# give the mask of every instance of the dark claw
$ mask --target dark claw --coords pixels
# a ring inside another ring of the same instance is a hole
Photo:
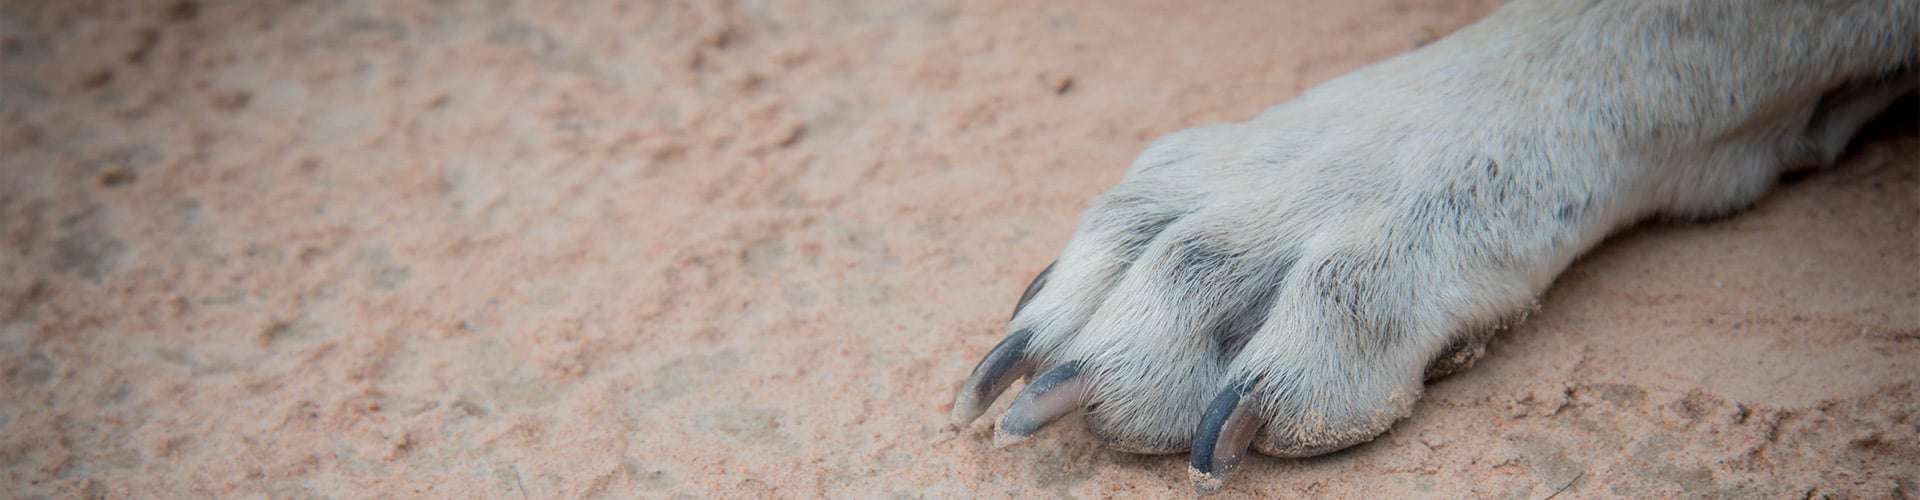
[[[1025,350],[1032,331],[1023,329],[1010,334],[991,350],[976,366],[957,396],[951,414],[952,424],[956,427],[964,427],[986,411],[1004,390],[1015,380],[1029,374],[1033,368],[1025,359]]]
[[[1019,300],[1013,313],[1010,317],[1009,321],[1017,317],[1019,313],[1023,310],[1034,295],[1043,288],[1046,281],[1057,260],[1042,270],[1028,285]]]
[[[1022,441],[1061,416],[1081,407],[1087,400],[1089,393],[1088,378],[1082,376],[1078,363],[1070,362],[1053,368],[1034,379],[1027,385],[998,422],[994,435],[995,447],[1004,447]]]
[[[1246,454],[1263,423],[1254,410],[1256,405],[1245,397],[1252,392],[1253,384],[1249,381],[1224,388],[1207,407],[1194,442],[1189,473],[1199,494],[1208,494],[1217,490],[1225,483],[1233,469]]]

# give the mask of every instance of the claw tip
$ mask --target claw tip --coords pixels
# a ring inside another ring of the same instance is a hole
[[[1025,441],[1030,436],[1008,432],[1002,429],[996,428],[992,440],[993,446],[997,449],[1002,449]]]
[[[1226,479],[1223,474],[1215,474],[1200,471],[1192,467],[1188,467],[1188,473],[1190,480],[1194,486],[1196,494],[1204,496],[1218,492],[1224,484]]]
[[[969,401],[963,401],[955,404],[953,409],[950,414],[948,427],[956,431],[960,430],[965,428],[983,412],[975,408],[973,404]]]

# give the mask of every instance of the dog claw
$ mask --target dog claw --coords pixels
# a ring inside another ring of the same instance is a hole
[[[1254,405],[1247,397],[1251,392],[1253,383],[1243,382],[1226,388],[1220,392],[1207,408],[1194,441],[1189,472],[1197,493],[1204,495],[1216,491],[1223,486],[1233,470],[1247,453],[1262,424],[1254,409]]]
[[[1044,287],[1049,276],[1057,261],[1048,265],[1039,273],[1030,282],[1019,299],[1013,312],[1009,319],[1017,318],[1019,314],[1027,305],[1034,296]]]
[[[991,350],[976,366],[958,394],[951,413],[951,423],[956,428],[965,427],[988,409],[1013,381],[1029,374],[1033,367],[1025,358],[1025,350],[1032,333],[1024,329],[1010,334]]]
[[[1058,418],[1082,406],[1089,396],[1089,378],[1082,376],[1078,363],[1068,363],[1056,367],[1035,378],[1025,387],[996,425],[993,444],[997,447],[1005,447],[1022,441]]]

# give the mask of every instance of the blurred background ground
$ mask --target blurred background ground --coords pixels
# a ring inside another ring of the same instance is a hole
[[[1183,127],[1245,118],[1318,82],[1441,36],[1485,14],[1497,1],[953,2],[68,1],[0,1],[0,481],[7,497],[168,497],[1081,496],[1189,494],[1183,456],[1139,457],[1101,450],[1075,425],[1057,425],[1023,446],[993,451],[982,423],[951,439],[941,433],[955,386],[991,344],[1022,285],[1062,247],[1087,200],[1112,184],[1148,139]],[[1908,129],[1872,143],[1838,169],[1789,184],[1747,214],[1715,223],[1650,225],[1613,240],[1564,275],[1533,320],[1497,339],[1477,368],[1433,385],[1413,417],[1370,445],[1312,460],[1253,459],[1226,493],[1255,496],[1593,497],[1915,495],[1920,461],[1920,140]]]

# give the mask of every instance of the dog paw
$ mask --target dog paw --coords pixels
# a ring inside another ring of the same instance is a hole
[[[1724,215],[1753,203],[1789,165],[1830,162],[1866,120],[1920,85],[1910,65],[1912,49],[1858,33],[1902,33],[1910,18],[1881,16],[1873,7],[1835,13],[1851,21],[1803,26],[1795,40],[1874,40],[1856,45],[1751,43],[1777,34],[1666,51],[1671,10],[1638,3],[1575,5],[1518,3],[1425,48],[1331,80],[1246,122],[1186,130],[1158,140],[1137,158],[1121,183],[1094,201],[1059,257],[1028,288],[1008,325],[1010,333],[972,372],[953,405],[953,423],[966,426],[1022,376],[1031,379],[996,424],[995,442],[1016,443],[1064,414],[1082,410],[1091,433],[1113,448],[1140,453],[1191,452],[1191,474],[1202,491],[1216,487],[1249,450],[1290,458],[1326,453],[1371,440],[1409,413],[1428,378],[1467,368],[1494,331],[1519,319],[1571,260],[1619,228],[1649,217],[1698,218]],[[1814,48],[1839,56],[1791,58],[1822,63],[1800,69],[1822,77],[1780,78],[1763,63]],[[1717,34],[1743,33],[1751,18],[1685,10],[1689,26],[1728,23]],[[1651,44],[1647,50],[1598,49],[1595,39]],[[1752,9],[1798,22],[1805,15]],[[1591,22],[1611,15],[1628,22]]]
[[[1475,140],[1472,133],[1443,133],[1464,120],[1411,116],[1386,103],[1358,106],[1319,105],[1352,101],[1337,95],[1306,96],[1248,122],[1186,130],[1157,141],[1141,154],[1120,184],[1094,201],[1062,254],[1028,286],[1009,322],[1010,334],[987,354],[965,382],[952,409],[953,423],[962,427],[977,418],[1019,377],[1030,380],[994,426],[997,445],[1019,442],[1062,415],[1082,410],[1090,432],[1112,448],[1135,453],[1192,452],[1192,472],[1200,486],[1216,485],[1249,448],[1274,456],[1297,457],[1326,453],[1373,439],[1409,412],[1427,378],[1468,367],[1492,331],[1517,319],[1577,252],[1597,241],[1616,218],[1588,187],[1533,164],[1524,151],[1504,147],[1511,138]]]

